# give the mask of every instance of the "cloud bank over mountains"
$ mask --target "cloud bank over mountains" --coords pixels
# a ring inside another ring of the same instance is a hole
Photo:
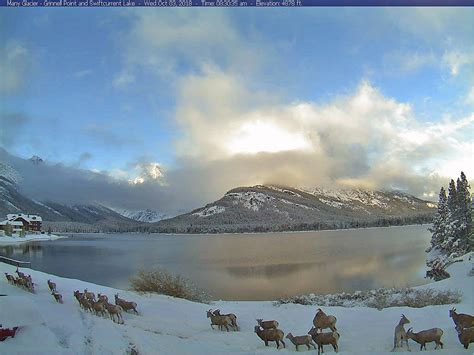
[[[120,208],[138,209],[151,208],[170,214],[191,209],[217,199],[234,187],[268,183],[293,186],[361,187],[368,189],[399,189],[423,198],[435,198],[440,187],[462,170],[471,178],[474,174],[472,133],[474,124],[474,51],[470,10],[408,9],[328,9],[302,14],[280,12],[273,17],[251,12],[249,19],[222,9],[212,12],[161,9],[157,11],[114,11],[104,20],[91,19],[86,28],[97,26],[108,36],[106,42],[94,42],[96,37],[82,38],[79,45],[97,49],[97,60],[88,67],[85,59],[67,76],[55,82],[46,70],[48,54],[58,58],[66,44],[57,42],[51,51],[41,52],[25,34],[21,40],[12,40],[0,48],[0,74],[6,75],[0,89],[10,100],[0,111],[0,145],[7,150],[0,153],[0,157],[19,171],[24,178],[20,188],[31,197],[71,203],[99,202]],[[71,104],[64,95],[61,102],[43,100],[41,79],[50,91],[57,87],[85,96]],[[18,92],[29,79],[38,81],[36,90],[27,95]],[[15,156],[26,157],[37,154],[46,160],[44,164],[34,165]],[[47,24],[53,29],[59,18],[50,12]],[[459,98],[443,102],[446,92]],[[30,78],[28,74],[41,66],[42,72]],[[368,24],[376,30],[367,33]]]

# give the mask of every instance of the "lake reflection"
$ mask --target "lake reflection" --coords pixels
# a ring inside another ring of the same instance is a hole
[[[0,254],[18,259],[31,261],[34,269],[70,278],[74,278],[119,288],[129,288],[128,278],[136,273],[138,269],[160,266],[191,279],[198,286],[209,291],[216,299],[239,300],[261,300],[310,293],[328,293],[361,290],[386,286],[410,286],[424,283],[425,250],[429,243],[430,235],[425,225],[399,227],[295,233],[200,235],[114,234],[102,234],[76,235],[72,238],[49,242],[36,242],[18,246],[0,246]]]

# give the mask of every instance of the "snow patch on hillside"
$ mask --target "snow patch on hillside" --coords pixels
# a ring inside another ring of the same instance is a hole
[[[117,213],[125,217],[136,221],[149,223],[153,223],[169,217],[169,216],[158,211],[148,209],[144,210],[135,210],[119,209],[108,207]]]
[[[22,177],[21,176],[14,168],[7,164],[3,163],[0,162],[0,176],[6,179],[10,182],[16,185],[20,183],[22,181]]]
[[[207,217],[224,212],[225,212],[225,207],[216,205],[214,205],[206,208],[198,212],[192,214],[192,215],[200,217]]]
[[[233,200],[232,202],[234,205],[241,204],[246,208],[252,210],[256,212],[260,210],[260,209],[264,204],[269,202],[275,200],[275,198],[266,194],[252,191],[245,192],[232,192],[225,195]]]
[[[32,201],[39,205],[40,205],[46,208],[52,212],[58,215],[63,216],[61,213],[47,205],[39,201],[33,199]]]

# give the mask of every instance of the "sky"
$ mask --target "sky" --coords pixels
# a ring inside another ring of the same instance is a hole
[[[345,188],[398,189],[426,198],[433,198],[441,186],[464,170],[468,177],[473,176],[474,77],[474,8],[330,8],[270,9],[43,9],[0,9],[0,146],[13,157],[28,158],[38,154],[49,167],[62,167],[51,171],[67,192],[70,174],[84,177],[80,186],[100,182],[113,186],[114,202],[104,193],[100,200],[128,207],[175,211],[197,207],[216,199],[233,187],[270,183],[295,186],[333,186]],[[75,194],[66,194],[69,200],[98,198],[96,191],[90,195],[78,188]]]

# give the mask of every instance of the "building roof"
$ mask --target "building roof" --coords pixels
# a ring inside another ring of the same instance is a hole
[[[42,217],[38,215],[28,214],[19,213],[17,214],[7,214],[7,220],[12,220],[20,217],[24,219],[28,222],[40,222],[42,221]]]

